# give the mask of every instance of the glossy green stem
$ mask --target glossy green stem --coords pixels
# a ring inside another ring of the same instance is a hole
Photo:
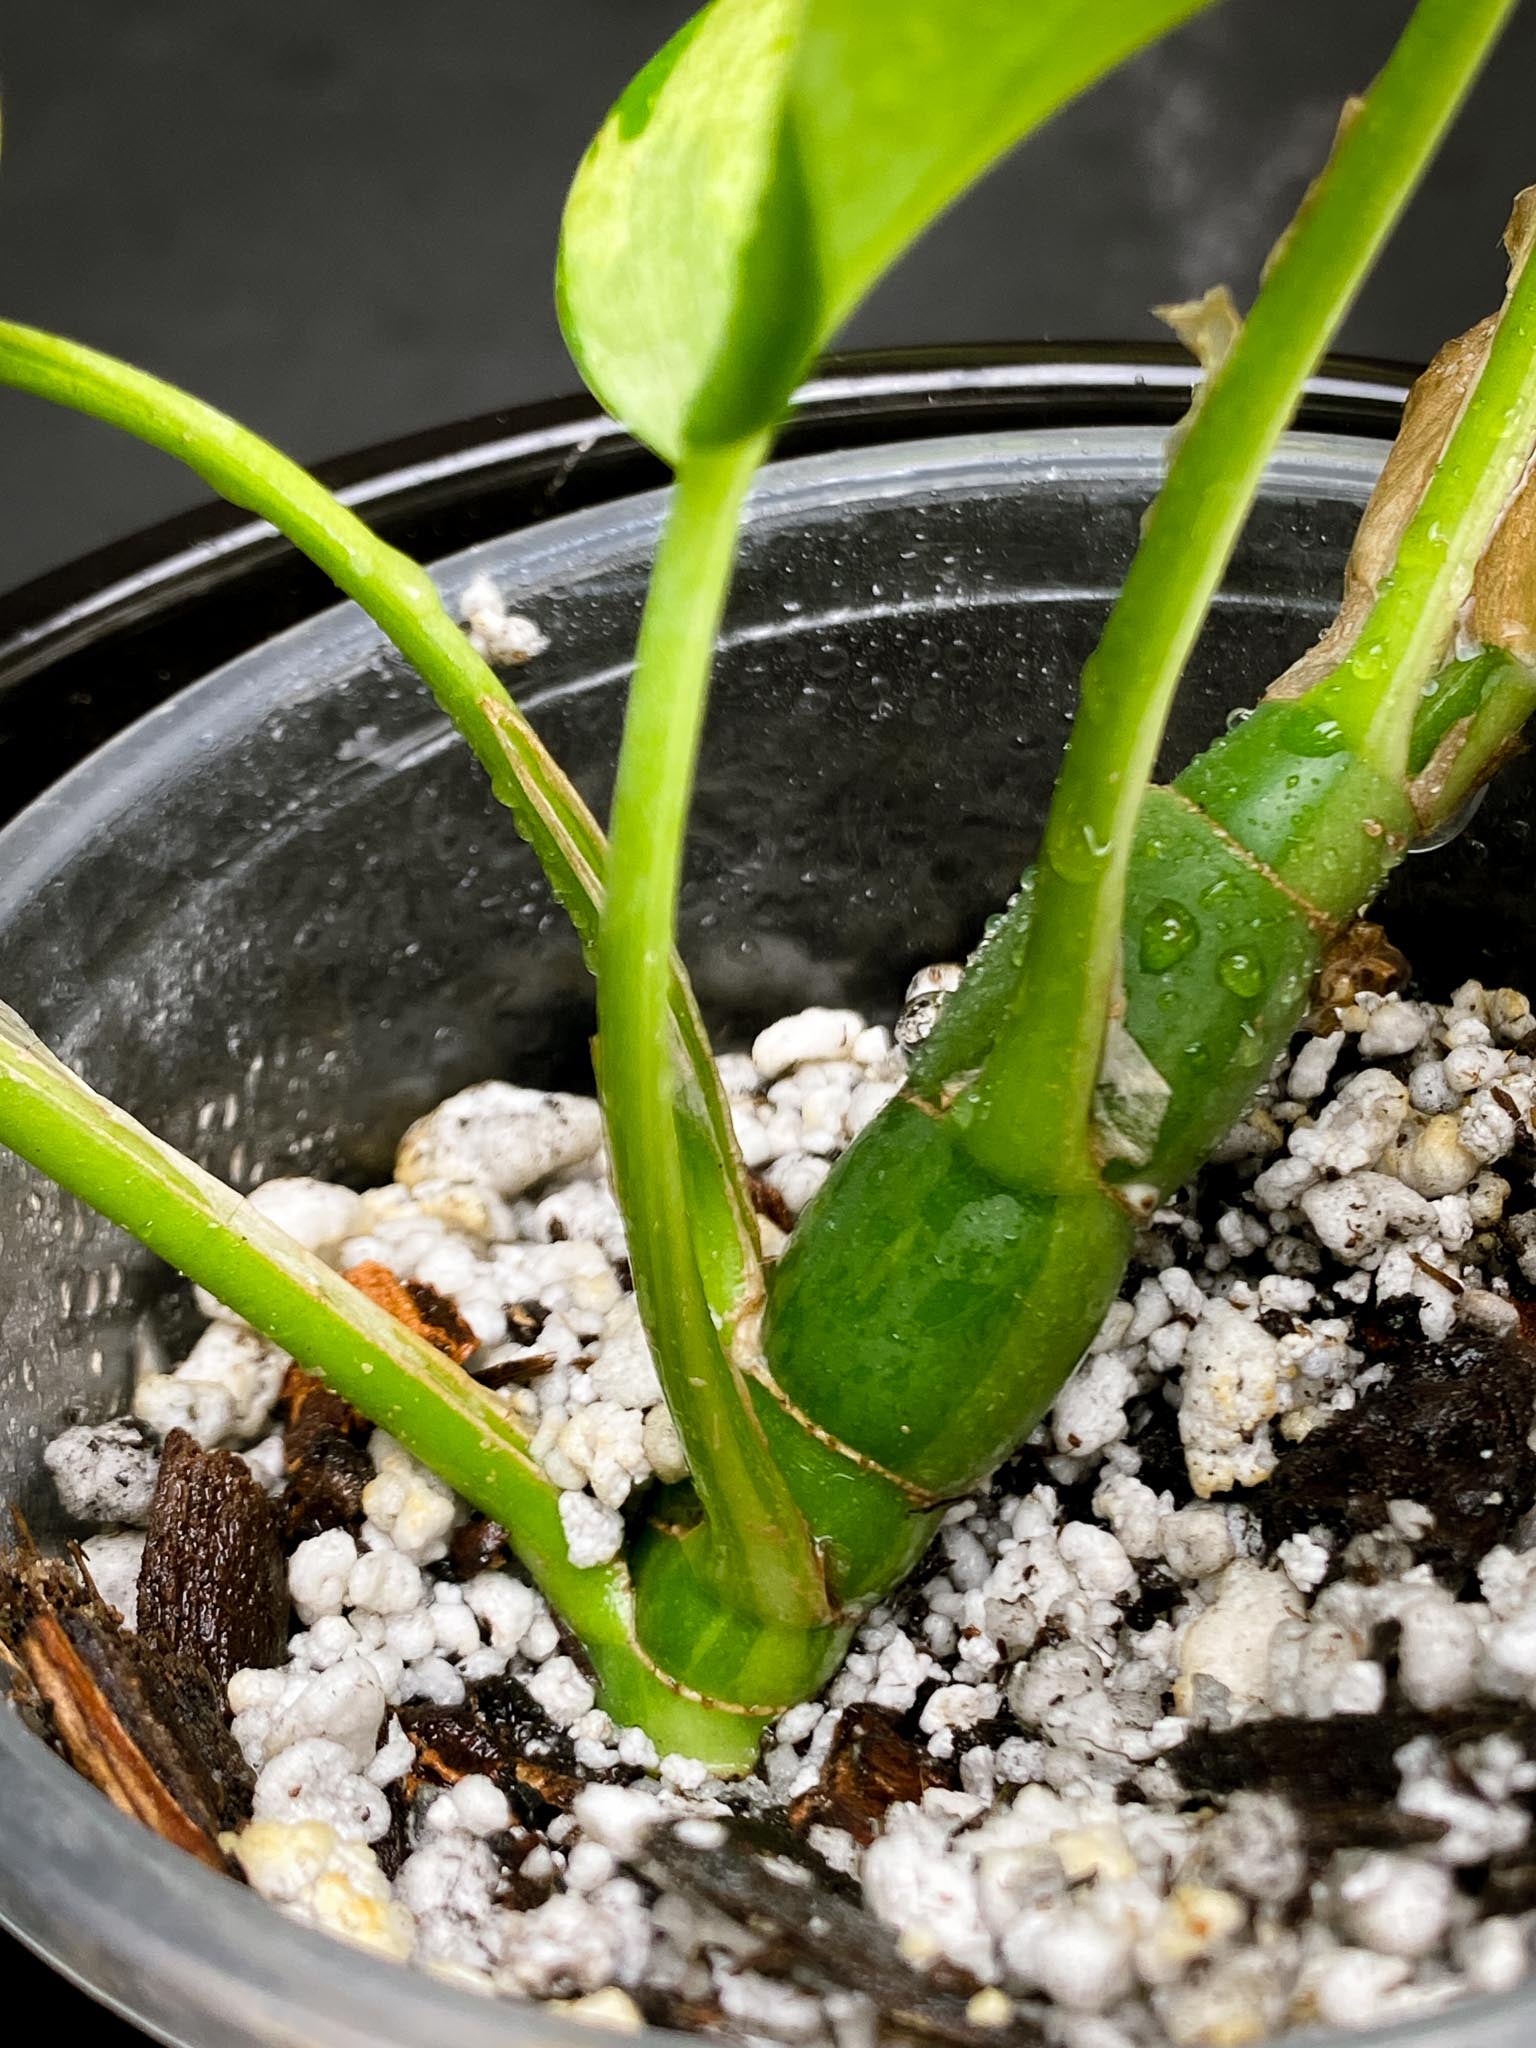
[[[1266,704],[1145,802],[1133,836],[1122,968],[1125,1028],[1169,1088],[1155,1147],[1114,1186],[1042,1191],[988,1174],[943,1108],[1010,1008],[1016,947],[1028,932],[1030,886],[986,945],[914,1068],[908,1095],[885,1109],[843,1156],[798,1227],[772,1281],[764,1347],[778,1384],[824,1433],[940,1499],[966,1491],[1008,1454],[1048,1410],[1120,1285],[1138,1217],[1190,1176],[1243,1109],[1300,1022],[1326,940],[1325,920],[1342,924],[1375,894],[1421,827],[1404,789],[1346,750],[1321,744],[1308,700]],[[838,1535],[836,1591],[875,1598],[900,1574],[933,1514],[817,1442],[790,1461],[815,1525]],[[1536,709],[1536,678],[1490,669],[1462,759],[1485,775],[1509,733],[1515,707]],[[857,1373],[839,1369],[851,1326],[860,1330]]]
[[[1513,0],[1422,0],[1277,251],[1247,322],[1225,362],[1210,376],[1145,525],[1143,537],[1097,648],[1083,671],[1078,709],[1045,829],[1030,926],[1009,1015],[980,1078],[954,1110],[976,1159],[1001,1181],[1021,1176],[1040,1186],[1090,1188],[1100,1173],[1090,1114],[1120,962],[1122,919],[1135,825],[1179,678],[1251,505],[1263,468],[1316,365],[1510,13]],[[1420,576],[1416,588],[1433,617],[1442,616]]]
[[[120,427],[185,463],[226,499],[269,520],[371,616],[420,675],[473,750],[541,865],[591,961],[595,954],[609,868],[609,851],[597,821],[502,685],[447,612],[428,574],[380,538],[303,468],[227,415],[156,377],[82,345],[27,327],[0,321],[0,381]],[[676,1060],[690,1194],[686,1212],[713,1314],[727,1329],[760,1301],[762,1286],[757,1230],[724,1093],[687,977],[674,956],[667,969],[666,1014],[657,1026],[658,1040]]]
[[[1489,663],[1465,739],[1439,791],[1436,803],[1421,814],[1421,830],[1426,834],[1452,819],[1479,787],[1504,755],[1518,743],[1520,733],[1536,710],[1536,675],[1502,650]]]
[[[555,1488],[529,1458],[526,1441],[504,1407],[457,1366],[430,1347],[229,1189],[100,1096],[55,1057],[14,1013],[0,1004],[0,1125],[11,1148],[210,1291],[283,1349],[307,1364],[324,1358],[328,1383],[503,1527],[522,1562],[588,1651],[609,1711],[645,1725],[659,1745],[704,1757],[725,1771],[746,1768],[755,1752],[761,1723],[683,1696],[660,1679],[636,1644],[634,1599],[625,1563],[582,1568],[570,1561]]]
[[[823,1578],[809,1528],[764,1443],[744,1376],[711,1317],[691,1242],[687,1180],[676,1115],[675,1070],[667,1045],[669,979],[686,825],[715,641],[730,580],[740,507],[765,445],[758,438],[715,454],[689,456],[680,467],[651,575],[626,718],[612,813],[613,875],[598,948],[600,1074],[615,1182],[626,1221],[631,1266],[654,1356],[704,1514],[721,1600],[778,1625],[816,1626],[829,1619]]]

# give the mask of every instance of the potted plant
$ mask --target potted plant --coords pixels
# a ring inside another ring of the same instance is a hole
[[[0,329],[0,375],[134,426],[270,516],[367,605],[473,744],[599,967],[599,1071],[628,1262],[688,1483],[627,1529],[575,1511],[534,1451],[525,1411],[101,1101],[16,1023],[8,1029],[0,1117],[7,1142],[119,1220],[302,1363],[504,1528],[530,1574],[574,1633],[598,1686],[598,1711],[721,1774],[751,1765],[764,1728],[832,1677],[860,1620],[888,1599],[957,1500],[1019,1448],[1104,1320],[1138,1229],[1149,1221],[1239,1115],[1305,1009],[1325,948],[1416,837],[1449,823],[1500,757],[1529,710],[1517,511],[1535,408],[1522,219],[1504,311],[1426,387],[1354,558],[1349,598],[1322,655],[1162,792],[1146,793],[1172,692],[1277,437],[1341,312],[1505,11],[1425,2],[1287,236],[1241,331],[1218,300],[1184,310],[1209,374],[1096,655],[1032,876],[925,1035],[914,1033],[905,1079],[841,1159],[767,1280],[757,1204],[737,1156],[737,1125],[671,943],[692,763],[737,519],[769,432],[808,357],[884,259],[992,153],[1141,36],[1188,7],[1125,10],[1099,42],[1071,9],[1024,24],[988,19],[951,38],[911,18],[910,43],[856,6],[791,24],[769,8],[719,5],[667,50],[622,104],[578,177],[561,280],[567,323],[583,367],[607,402],[677,467],[678,485],[648,598],[613,809],[612,859],[590,815],[425,579],[305,476],[231,423],[134,372],[47,336]],[[934,65],[968,76],[979,26],[1009,79],[986,128],[961,92],[938,92]],[[590,1138],[552,1108],[540,1181],[591,1157]],[[824,1057],[849,1051],[847,1021],[806,1025]]]

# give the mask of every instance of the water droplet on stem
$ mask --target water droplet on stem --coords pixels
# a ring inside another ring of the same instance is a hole
[[[1242,948],[1236,948],[1223,955],[1218,963],[1218,977],[1225,989],[1245,1000],[1260,994],[1264,984],[1264,970],[1262,961],[1256,953]]]
[[[1192,951],[1199,939],[1199,925],[1191,912],[1184,906],[1170,899],[1162,899],[1150,910],[1142,926],[1139,942],[1140,964],[1146,973],[1163,973],[1169,971]]]

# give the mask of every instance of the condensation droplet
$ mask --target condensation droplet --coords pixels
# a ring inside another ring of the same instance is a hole
[[[1241,998],[1250,999],[1260,993],[1264,984],[1263,962],[1256,953],[1242,948],[1236,948],[1223,955],[1218,963],[1218,976],[1224,987]]]
[[[1170,899],[1163,899],[1153,906],[1142,925],[1139,941],[1139,960],[1144,971],[1150,973],[1167,973],[1193,950],[1199,940],[1199,926],[1192,913],[1184,906]]]
[[[1413,854],[1421,854],[1438,850],[1461,836],[1481,808],[1487,793],[1487,784],[1477,788],[1458,809],[1423,837],[1415,841],[1407,850]]]

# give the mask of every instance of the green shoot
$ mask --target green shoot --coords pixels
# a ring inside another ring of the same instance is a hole
[[[632,1592],[624,1564],[578,1568],[569,1558],[556,1489],[529,1458],[526,1441],[503,1408],[474,1381],[226,1187],[100,1096],[55,1057],[14,1012],[0,1004],[0,1120],[9,1146],[225,1302],[281,1347],[305,1361],[323,1361],[327,1382],[507,1530],[519,1557],[588,1650],[607,1695],[634,1719],[667,1729],[668,1738],[736,1768],[756,1743],[757,1726],[681,1696],[656,1676],[635,1642]]]
[[[613,881],[598,951],[600,1072],[616,1186],[629,1223],[629,1251],[641,1308],[710,1532],[712,1564],[732,1602],[781,1623],[813,1627],[829,1619],[822,1572],[805,1519],[768,1451],[740,1369],[721,1348],[695,1264],[688,1224],[688,1188],[675,1113],[674,1066],[667,1052],[667,979],[688,806],[715,638],[729,580],[739,507],[762,450],[751,442],[716,456],[692,456],[682,463],[649,588],[613,806]]]
[[[805,1518],[768,1452],[747,1382],[762,1366],[748,1322],[720,1338],[711,1323],[688,1226],[688,1178],[661,1028],[693,771],[742,499],[778,417],[809,360],[883,268],[993,159],[1132,49],[1196,10],[1203,0],[1122,0],[1090,13],[1071,0],[1020,10],[1009,0],[966,0],[945,13],[878,0],[717,0],[676,36],[621,100],[577,174],[561,235],[559,294],[567,339],[590,384],[623,421],[675,464],[678,484],[648,596],[613,805],[614,885],[599,946],[600,1074],[637,1290],[660,1374],[706,1517],[712,1566],[738,1606],[786,1626],[828,1619],[823,1575]],[[978,54],[989,81],[977,105]]]
[[[299,465],[217,409],[142,371],[83,346],[23,326],[0,322],[0,380],[118,426],[183,461],[227,499],[272,521],[376,621],[418,671],[469,744],[539,860],[592,963],[610,866],[603,833],[583,801],[491,670],[471,648],[421,567],[389,546]],[[731,1331],[760,1304],[762,1286],[755,1220],[746,1191],[729,1114],[700,1016],[679,962],[662,962],[668,1018],[657,1026],[657,1044],[668,1049],[685,1081],[679,1092],[684,1140],[695,1163],[688,1213],[713,1316]]]
[[[1512,747],[1536,708],[1536,679],[1529,668],[1506,653],[1495,657],[1485,688],[1465,730],[1465,735],[1430,801],[1421,811],[1421,825],[1428,830],[1453,817]]]
[[[1388,775],[1405,775],[1423,685],[1442,659],[1450,625],[1471,593],[1477,565],[1525,467],[1536,432],[1536,380],[1530,373],[1536,354],[1536,265],[1531,258],[1536,221],[1528,198],[1523,217],[1518,208],[1508,236],[1512,266],[1508,293],[1483,367],[1349,653],[1314,697],[1318,717],[1335,717],[1344,738]]]
[[[1088,1113],[1120,970],[1123,905],[1135,827],[1177,684],[1271,454],[1301,391],[1509,15],[1515,0],[1422,0],[1368,97],[1343,128],[1332,157],[1280,247],[1244,328],[1209,383],[1173,460],[1101,640],[1083,673],[1079,709],[1054,795],[1035,883],[1028,941],[1005,1028],[980,1082],[957,1109],[974,1156],[1006,1182],[1027,1159],[1070,1184],[1094,1185],[1101,1170]]]

